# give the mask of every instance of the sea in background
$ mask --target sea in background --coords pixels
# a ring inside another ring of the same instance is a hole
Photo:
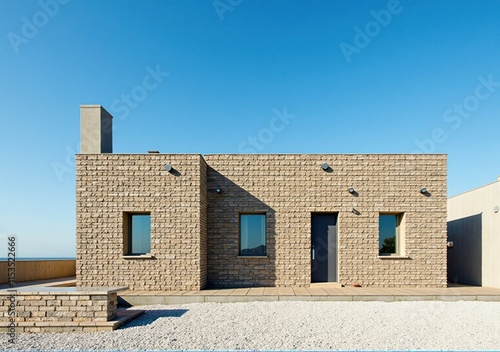
[[[74,260],[77,258],[73,257],[16,257],[15,260],[18,261],[39,261],[58,260]],[[9,259],[6,257],[0,257],[0,261],[6,261]]]

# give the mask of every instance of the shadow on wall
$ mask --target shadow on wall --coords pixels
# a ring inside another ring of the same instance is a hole
[[[482,214],[478,214],[448,222],[448,241],[453,241],[453,247],[449,248],[447,253],[448,281],[455,284],[482,285]]]
[[[208,265],[208,287],[217,288],[268,286],[275,286],[276,278],[276,268],[275,229],[276,219],[274,209],[211,167],[208,167],[208,220],[207,243]],[[240,214],[260,214],[266,214],[266,257],[246,257],[240,255]],[[242,178],[241,183],[253,183],[249,177]]]
[[[146,326],[152,323],[161,318],[180,318],[190,310],[184,309],[173,309],[169,310],[159,309],[157,310],[146,310],[144,314],[124,325],[120,328],[121,330],[129,328]]]

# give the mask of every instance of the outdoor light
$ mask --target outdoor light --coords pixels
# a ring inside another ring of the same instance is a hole
[[[171,164],[166,164],[165,169],[167,172],[172,172],[173,169]]]
[[[323,163],[322,166],[321,166],[324,171],[326,171],[330,168],[329,167],[328,163]]]
[[[428,193],[427,188],[423,187],[420,191],[420,193],[424,194]]]
[[[361,214],[357,209],[353,208],[352,208],[351,212],[355,214],[356,215],[361,215]]]
[[[349,188],[349,193],[354,194],[355,193],[355,189],[352,187]]]
[[[222,191],[220,188],[217,188],[216,191],[216,193],[220,194]]]

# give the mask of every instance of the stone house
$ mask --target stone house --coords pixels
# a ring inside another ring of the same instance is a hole
[[[112,154],[112,116],[100,105],[81,106],[81,152],[76,157],[77,267],[77,286],[127,286],[135,290],[198,290],[206,287],[307,286],[315,282],[333,282],[378,287],[447,287],[446,251],[447,155],[324,154],[216,155],[147,153],[143,154]]]
[[[500,176],[497,181],[470,191],[448,198],[448,239],[450,246],[448,250],[448,281],[456,283],[500,288],[500,262],[498,258],[500,251]]]

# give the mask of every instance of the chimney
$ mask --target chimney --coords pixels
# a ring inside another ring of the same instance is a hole
[[[80,105],[80,154],[112,153],[112,116],[100,105]]]

